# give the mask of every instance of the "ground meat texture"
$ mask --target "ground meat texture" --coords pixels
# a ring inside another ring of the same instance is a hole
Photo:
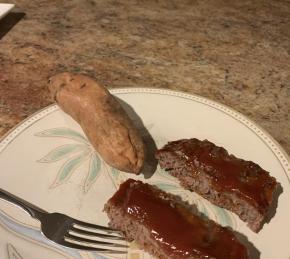
[[[110,220],[109,226],[121,230],[129,241],[135,240],[141,248],[158,258],[166,259],[171,258],[214,259],[240,259],[248,258],[247,249],[239,242],[235,236],[229,229],[219,226],[214,222],[204,218],[193,211],[192,207],[187,206],[177,197],[160,190],[158,188],[142,182],[129,179],[121,185],[119,189],[105,205],[104,210],[107,214]]]
[[[170,142],[155,153],[161,167],[175,177],[179,179],[181,185],[186,189],[196,192],[216,205],[227,209],[237,214],[254,232],[258,232],[262,226],[264,219],[273,199],[273,194],[277,186],[276,178],[270,176],[269,173],[253,162],[240,159],[230,154],[223,148],[215,145],[207,140],[200,141],[194,138],[192,139],[184,139]]]

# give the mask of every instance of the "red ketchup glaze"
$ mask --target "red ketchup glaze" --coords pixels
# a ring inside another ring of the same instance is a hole
[[[194,138],[190,142],[180,140],[171,142],[164,147],[163,150],[170,150],[174,145],[178,145],[178,151],[186,161],[187,165],[191,168],[193,176],[201,171],[207,174],[212,180],[212,182],[219,190],[237,193],[246,199],[262,213],[266,211],[272,200],[272,190],[277,184],[275,179],[269,175],[269,173],[253,162],[240,159],[228,154],[228,152],[223,148],[215,145],[207,140],[201,141]]]
[[[121,185],[119,189],[110,201],[117,206],[122,208],[124,213],[145,226],[151,233],[151,237],[168,256],[168,258],[189,258],[195,256],[200,256],[200,258],[239,259],[242,258],[248,258],[246,248],[238,242],[233,233],[211,221],[205,220],[186,209],[183,205],[171,200],[166,193],[141,182],[130,179]]]

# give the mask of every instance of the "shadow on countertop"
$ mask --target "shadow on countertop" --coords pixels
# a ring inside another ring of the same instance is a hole
[[[12,13],[8,13],[5,17],[0,20],[0,40],[18,23],[25,15],[25,13],[21,12],[10,12]]]

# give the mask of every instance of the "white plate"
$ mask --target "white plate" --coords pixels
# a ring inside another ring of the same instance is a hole
[[[200,139],[207,139],[226,148],[230,152],[239,157],[249,160],[253,160],[272,173],[282,185],[283,191],[279,198],[276,214],[272,220],[257,234],[253,233],[232,213],[214,206],[199,196],[179,188],[177,181],[158,168],[153,177],[145,181],[157,185],[167,191],[177,194],[193,203],[197,204],[198,208],[214,220],[223,225],[229,225],[247,237],[261,253],[261,259],[289,259],[290,255],[289,237],[290,223],[288,218],[290,210],[289,177],[289,159],[284,151],[266,132],[242,115],[225,106],[201,97],[173,91],[140,88],[136,89],[114,89],[113,93],[132,107],[141,119],[155,140],[158,147],[164,145],[167,141],[182,138],[196,137]],[[78,124],[60,110],[55,104],[40,111],[21,123],[0,142],[0,187],[21,197],[48,211],[59,211],[89,222],[106,225],[107,217],[102,211],[103,205],[108,198],[112,196],[120,182],[131,176],[108,167],[99,158],[92,155],[92,149]],[[18,208],[0,200],[0,258],[8,258],[8,250],[11,258],[103,258],[94,253],[80,252],[73,250],[62,248],[49,242],[40,234],[37,222],[33,220]],[[127,256],[105,256],[105,258],[151,258],[131,243]],[[143,180],[143,176],[136,177]],[[95,165],[90,167],[90,162]]]
[[[11,11],[11,9],[16,5],[12,4],[0,3],[0,19],[4,17],[4,16],[8,14],[9,11]]]

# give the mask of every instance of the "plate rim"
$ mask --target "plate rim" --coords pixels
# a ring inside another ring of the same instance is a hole
[[[202,96],[196,94],[186,93],[181,91],[158,88],[138,87],[130,88],[132,87],[121,87],[108,90],[113,94],[156,94],[177,97],[186,99],[203,104],[224,113],[229,116],[230,116],[253,132],[256,136],[260,138],[263,142],[271,151],[279,162],[285,174],[289,185],[290,183],[290,178],[289,159],[288,155],[281,145],[263,128],[243,114],[226,105]],[[61,110],[59,106],[55,103],[49,105],[38,110],[17,124],[7,132],[0,138],[0,155],[10,143],[18,137],[26,129],[53,112]],[[58,253],[58,249],[47,247]],[[81,258],[87,258],[83,254],[79,254]],[[65,256],[69,255],[64,250]],[[281,152],[278,156],[277,152]],[[273,150],[274,147],[277,150]]]
[[[226,105],[206,97],[201,96],[196,94],[188,93],[182,91],[159,88],[141,87],[120,87],[116,88],[109,88],[109,91],[113,94],[127,94],[134,93],[157,94],[172,96],[183,98],[201,103],[209,106],[220,111],[233,118],[244,125],[259,137],[277,158],[283,169],[289,184],[290,184],[290,159],[287,153],[281,145],[272,137],[270,133],[251,119],[245,115]],[[56,102],[38,110],[27,117],[23,120],[18,123],[5,133],[0,139],[0,153],[25,129],[44,117],[57,109],[60,109]]]

